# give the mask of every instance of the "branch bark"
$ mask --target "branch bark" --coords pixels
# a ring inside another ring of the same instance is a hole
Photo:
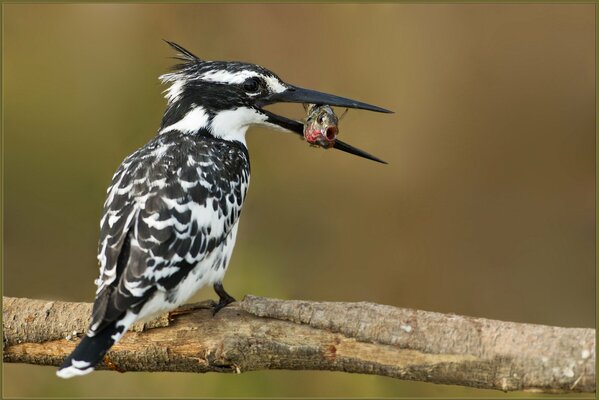
[[[97,368],[130,371],[240,372],[264,369],[327,370],[372,374],[396,378],[507,391],[520,390],[547,392],[595,392],[595,329],[567,328],[509,322],[400,308],[370,303],[346,303],[281,300],[247,296],[244,300],[230,305],[212,317],[211,301],[190,305],[145,324],[134,326],[109,353],[105,363]],[[74,347],[87,328],[92,304],[3,297],[4,361],[57,366]]]

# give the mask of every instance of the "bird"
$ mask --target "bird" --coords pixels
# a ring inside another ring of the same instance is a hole
[[[95,280],[96,288],[90,324],[82,339],[56,372],[59,378],[68,378],[88,374],[103,360],[108,350],[119,341],[132,324],[175,309],[184,303],[203,286],[211,284],[220,299],[213,309],[214,314],[235,300],[224,288],[222,283],[235,245],[240,215],[250,183],[250,162],[245,135],[251,125],[260,125],[302,135],[303,123],[270,112],[263,107],[280,102],[324,104],[386,113],[391,111],[373,105],[288,84],[266,68],[250,63],[235,61],[210,61],[201,59],[176,43],[164,40],[177,52],[176,59],[180,61],[171,71],[160,76],[162,83],[170,86],[164,91],[167,105],[157,134],[147,143],[125,158],[114,174],[103,205],[98,246],[99,277]],[[335,147],[342,151],[379,162],[383,160],[338,140]]]

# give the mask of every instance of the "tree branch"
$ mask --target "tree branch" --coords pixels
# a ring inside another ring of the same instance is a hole
[[[327,370],[372,374],[396,378],[508,391],[523,390],[550,392],[595,392],[595,329],[565,328],[508,322],[399,308],[369,303],[351,303],[290,301],[247,296],[242,302],[231,304],[212,318],[209,302],[190,305],[145,324],[134,326],[109,353],[105,363],[97,368],[130,371],[240,372],[264,369]],[[74,347],[87,328],[92,304],[3,297],[4,361],[57,366]]]

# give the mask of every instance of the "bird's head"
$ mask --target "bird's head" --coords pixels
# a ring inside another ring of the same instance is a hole
[[[187,133],[196,133],[203,131],[213,136],[226,140],[245,142],[245,133],[250,125],[262,125],[303,135],[303,124],[263,109],[267,105],[282,102],[325,104],[349,108],[356,108],[379,112],[391,112],[382,108],[346,98],[301,88],[284,82],[274,73],[258,65],[240,62],[210,61],[202,60],[176,43],[166,42],[179,53],[177,58],[183,62],[175,67],[174,71],[161,76],[161,82],[171,84],[165,92],[168,106],[162,121],[160,133],[175,130]],[[341,150],[377,161],[381,160],[338,140],[335,147]]]

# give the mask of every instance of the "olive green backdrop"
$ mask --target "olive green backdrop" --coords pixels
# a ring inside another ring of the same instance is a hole
[[[155,135],[165,104],[157,77],[169,69],[173,52],[160,39],[174,40],[205,59],[240,60],[263,64],[291,83],[366,101],[396,111],[389,115],[351,110],[341,123],[341,138],[390,162],[387,166],[337,152],[311,148],[295,136],[253,127],[247,134],[252,164],[252,181],[225,287],[239,299],[245,294],[316,300],[363,301],[506,320],[575,327],[594,327],[595,150],[594,5],[366,5],[207,5],[48,5],[6,4],[4,10],[4,178],[4,295],[77,301],[93,300],[99,218],[106,188],[121,159]],[[500,393],[331,372],[264,371],[240,375],[100,372],[67,382],[54,377],[54,368],[19,365],[4,365],[4,396],[419,396],[505,396]],[[300,105],[274,106],[274,110],[296,119],[304,115]],[[195,299],[216,297],[206,288]]]

